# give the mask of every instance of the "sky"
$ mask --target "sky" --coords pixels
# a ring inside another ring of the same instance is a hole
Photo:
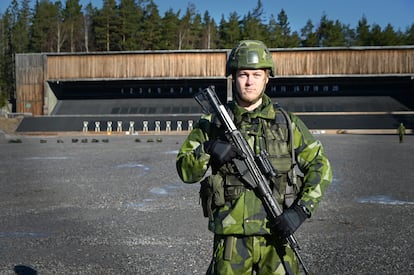
[[[262,0],[267,23],[272,13],[276,18],[282,9],[286,12],[291,29],[291,31],[298,31],[305,26],[307,22],[310,18],[315,26],[318,24],[322,16],[326,15],[329,20],[338,20],[344,24],[350,25],[351,28],[356,28],[360,19],[364,16],[367,20],[369,25],[377,24],[383,28],[389,23],[397,30],[404,31],[414,23],[414,0]],[[257,1],[253,0],[154,0],[159,9],[160,15],[163,16],[165,12],[171,8],[175,12],[181,10],[181,15],[184,14],[189,3],[194,4],[197,12],[203,15],[208,10],[211,16],[219,23],[222,16],[227,20],[232,12],[237,12],[238,15],[242,16],[253,10],[257,5]],[[80,0],[80,3],[85,7],[90,1],[94,7],[101,8],[104,0]],[[10,4],[12,0],[0,0],[0,13],[3,13]],[[48,0],[54,3],[55,0]],[[36,0],[31,0],[33,4]],[[60,0],[64,3],[66,0]]]

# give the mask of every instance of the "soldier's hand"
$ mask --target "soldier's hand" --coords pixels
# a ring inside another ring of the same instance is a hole
[[[274,232],[279,238],[284,239],[288,237],[293,234],[306,219],[308,217],[304,210],[303,210],[301,206],[294,204],[289,208],[284,211],[281,215],[277,217],[273,224],[271,224],[271,228]]]
[[[211,156],[211,164],[219,167],[231,161],[236,158],[241,159],[245,158],[243,152],[231,144],[227,142],[218,139],[216,140],[211,140],[204,142],[204,151]]]

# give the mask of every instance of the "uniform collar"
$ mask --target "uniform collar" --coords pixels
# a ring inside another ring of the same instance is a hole
[[[263,94],[262,99],[262,104],[252,111],[249,111],[242,107],[238,105],[239,104],[235,101],[234,100],[230,106],[234,114],[236,120],[238,121],[244,116],[248,116],[252,118],[256,118],[257,117],[267,119],[274,119],[275,117],[275,112],[270,98],[265,94]]]

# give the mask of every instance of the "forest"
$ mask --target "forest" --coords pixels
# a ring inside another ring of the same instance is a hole
[[[355,28],[334,19],[330,19],[327,14],[323,14],[318,23],[310,20],[298,31],[291,31],[288,15],[283,9],[274,13],[264,9],[261,0],[257,0],[256,6],[246,14],[231,13],[222,15],[218,23],[206,10],[202,15],[190,1],[185,10],[168,9],[164,14],[160,14],[158,7],[153,0],[102,0],[102,8],[95,7],[90,3],[83,7],[78,0],[36,0],[34,7],[30,7],[30,0],[13,0],[0,17],[0,107],[4,106],[10,99],[14,98],[15,86],[14,57],[16,53],[67,52],[135,51],[140,50],[176,50],[199,49],[229,49],[240,39],[256,39],[264,41],[271,48],[380,46],[414,45],[414,23],[402,30],[397,30],[390,24],[382,28],[377,23],[370,24],[365,16],[358,21]]]

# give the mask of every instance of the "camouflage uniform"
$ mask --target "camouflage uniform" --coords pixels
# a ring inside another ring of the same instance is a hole
[[[252,274],[253,270],[258,274],[299,274],[298,260],[287,243],[271,232],[266,212],[260,199],[255,192],[243,183],[233,162],[216,167],[210,161],[210,155],[206,153],[205,142],[218,139],[226,140],[224,130],[216,118],[212,114],[202,116],[182,145],[177,156],[176,166],[180,178],[186,183],[194,183],[201,181],[200,195],[203,203],[204,215],[209,217],[209,230],[215,234],[213,258],[208,270],[207,274]],[[308,218],[313,214],[322,198],[325,189],[332,180],[331,167],[320,142],[314,138],[301,120],[290,112],[287,119],[280,110],[275,109],[269,97],[263,93],[261,105],[251,112],[237,104],[237,100],[228,104],[229,113],[233,115],[235,124],[256,154],[265,149],[269,154],[271,163],[280,174],[270,179],[270,188],[281,196],[275,198],[282,208],[287,209],[293,202],[290,197],[295,194],[294,202],[302,207]],[[254,41],[241,42],[242,47],[234,50],[230,56],[227,69],[229,73],[239,68],[269,69],[272,76],[274,69],[270,54],[261,42]],[[304,175],[300,180],[296,180],[294,163]],[[211,164],[211,175],[202,180]],[[289,139],[292,132],[294,140],[293,149]],[[256,62],[246,64],[245,60]],[[291,123],[291,132],[289,128],[289,119]],[[292,148],[295,153],[292,160]]]
[[[250,272],[253,265],[260,265],[262,269],[271,270],[262,274],[286,274],[279,257],[283,257],[285,264],[294,274],[298,274],[298,264],[294,255],[289,247],[270,234],[266,213],[260,200],[253,191],[243,187],[240,196],[236,198],[226,199],[224,204],[214,209],[214,215],[209,224],[209,228],[215,235],[215,247],[214,258],[209,270],[213,269],[212,274],[232,274],[231,269],[237,274]],[[301,202],[312,215],[322,198],[323,192],[332,180],[331,169],[320,142],[314,138],[300,119],[293,114],[289,114],[292,122],[298,167],[304,173],[303,184],[299,197]],[[206,115],[201,118],[183,144],[177,156],[177,170],[182,180],[187,183],[199,182],[205,174],[209,166],[209,155],[203,152],[203,143],[208,140],[224,134],[214,122],[211,115]],[[266,129],[252,129],[251,120],[257,118],[262,121],[262,125],[269,125],[261,128],[271,128],[271,124],[276,120],[276,113],[270,99],[264,94],[262,106],[252,112],[248,112],[234,103],[230,106],[236,124],[256,153],[260,151],[264,145],[271,154],[272,146],[276,146],[283,155],[289,155],[289,144],[280,141],[277,129],[266,134]],[[230,164],[212,172],[225,178],[223,185],[233,188],[244,183],[237,184],[237,179]],[[227,236],[235,237],[233,241],[229,242],[232,246],[231,261],[224,260],[224,253]],[[278,171],[288,172],[286,165],[278,158],[274,158],[272,163]],[[281,176],[282,181],[275,187],[283,197],[288,175],[286,174]],[[247,248],[249,252],[239,251],[238,247]],[[276,198],[282,206],[284,198]],[[269,140],[272,134],[274,140]]]
[[[399,142],[402,143],[404,142],[405,128],[404,124],[402,123],[401,122],[397,130],[399,137]]]

